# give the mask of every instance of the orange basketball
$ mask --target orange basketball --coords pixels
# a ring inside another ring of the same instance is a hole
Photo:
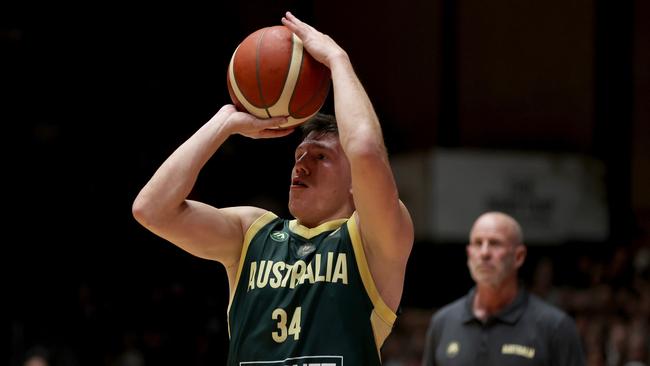
[[[302,41],[284,26],[273,26],[257,30],[244,39],[234,51],[228,68],[227,77],[228,90],[234,105],[240,110],[245,110],[261,119],[279,116],[287,116],[289,121],[280,127],[288,127],[300,124],[318,112],[324,104],[329,92],[331,81],[329,69],[314,59],[308,52],[304,51]]]

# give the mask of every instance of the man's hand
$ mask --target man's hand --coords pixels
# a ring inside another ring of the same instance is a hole
[[[305,49],[318,61],[330,68],[333,60],[340,57],[347,57],[347,53],[329,36],[322,33],[306,23],[301,21],[290,12],[286,12],[286,15],[281,20],[283,24],[299,37],[302,41]]]
[[[233,104],[226,104],[218,111],[213,118],[225,118],[224,126],[230,134],[240,134],[247,137],[255,139],[264,138],[274,138],[286,136],[293,132],[294,128],[284,129],[278,129],[279,126],[287,122],[286,117],[277,117],[265,119],[260,119],[248,113],[237,111]]]

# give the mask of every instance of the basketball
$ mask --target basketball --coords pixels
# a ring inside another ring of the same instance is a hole
[[[288,121],[279,128],[296,126],[302,123],[320,110],[328,96],[331,83],[330,71],[327,67],[314,59],[308,52],[304,51],[302,41],[284,26],[273,26],[260,29],[247,36],[236,48],[230,60],[227,75],[228,90],[233,103],[239,110],[248,112],[260,118],[287,116]]]

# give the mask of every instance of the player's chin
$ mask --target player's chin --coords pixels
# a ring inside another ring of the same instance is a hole
[[[290,191],[289,194],[288,208],[292,211],[298,209],[299,205],[298,200],[295,193],[292,191]]]
[[[303,213],[308,212],[309,208],[305,200],[300,193],[299,190],[290,190],[289,197],[288,207],[291,214],[295,217],[300,217]]]

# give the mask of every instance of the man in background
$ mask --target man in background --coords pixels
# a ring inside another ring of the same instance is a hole
[[[547,303],[524,289],[518,279],[518,271],[524,262],[527,253],[521,228],[517,221],[509,215],[499,212],[488,212],[481,215],[472,226],[467,247],[467,264],[475,285],[465,296],[445,306],[433,315],[427,331],[423,362],[424,366],[439,365],[573,365],[580,366],[586,364],[580,339],[574,320],[561,310]]]

